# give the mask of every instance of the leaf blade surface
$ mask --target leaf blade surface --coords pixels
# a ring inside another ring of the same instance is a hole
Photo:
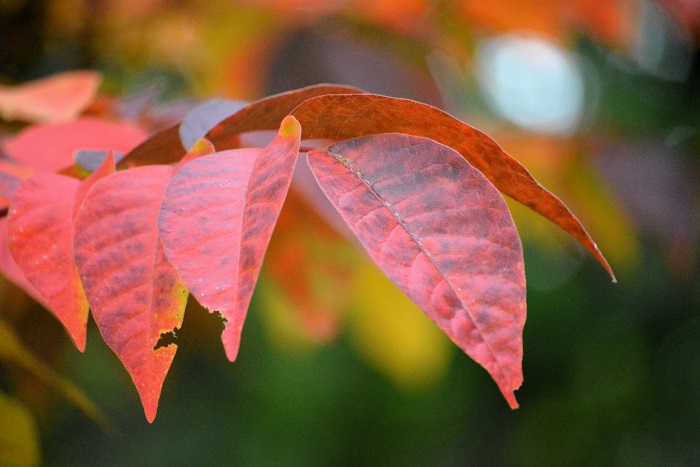
[[[167,188],[158,222],[161,237],[167,257],[175,266],[193,296],[205,307],[212,311],[218,310],[226,321],[222,339],[227,356],[232,362],[237,356],[242,327],[267,246],[289,186],[299,147],[300,127],[292,116],[282,122],[278,136],[266,148],[230,150],[200,157],[183,166],[173,177]]]
[[[308,152],[308,161],[321,187],[376,263],[453,341],[492,375],[511,407],[518,407],[513,392],[522,384],[522,331],[525,319],[525,277],[520,240],[505,202],[500,194],[484,177],[453,150],[428,139],[399,134],[387,134],[351,139],[331,146],[324,151]]]
[[[158,237],[157,218],[164,191],[172,171],[171,166],[145,166],[115,173],[96,182],[86,195],[75,221],[75,259],[94,318],[106,343],[110,346],[125,366],[138,390],[148,422],[152,422],[155,416],[163,382],[176,352],[176,345],[158,346],[162,334],[176,331],[182,323],[187,296],[187,290],[173,267],[166,259]]]

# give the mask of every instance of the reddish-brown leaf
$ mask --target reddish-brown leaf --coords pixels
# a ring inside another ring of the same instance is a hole
[[[578,220],[559,199],[539,184],[521,164],[503,151],[497,143],[485,134],[432,106],[409,100],[369,94],[352,95],[329,95],[316,97],[305,101],[292,111],[302,126],[305,138],[326,138],[341,140],[365,135],[395,132],[426,137],[455,149],[473,166],[484,174],[493,185],[503,193],[537,212],[562,228],[589,249],[615,281],[610,267],[595,243]]]
[[[81,118],[72,122],[66,123],[31,126],[3,144],[3,150],[14,159],[40,172],[55,172],[74,164],[73,154],[77,149],[111,149],[118,152],[126,153],[146,138],[148,134],[138,126],[125,122],[110,122],[92,118]]]
[[[102,79],[99,73],[92,71],[73,71],[59,74],[13,87],[0,86],[0,117],[6,120],[23,120],[33,122],[63,122],[71,120],[78,116],[94,98]]]
[[[232,361],[237,357],[242,326],[268,243],[290,183],[300,141],[300,127],[292,116],[283,120],[278,136],[264,149],[242,149],[219,152],[212,155],[200,157],[185,165],[174,175],[167,188],[158,222],[161,237],[167,257],[176,268],[192,294],[200,303],[211,311],[218,310],[227,322],[222,337],[227,357]]]
[[[171,166],[147,166],[115,173],[96,182],[87,194],[75,220],[75,259],[93,315],[104,339],[122,361],[137,387],[148,421],[154,420],[163,382],[176,352],[176,345],[158,345],[162,335],[175,332],[182,322],[187,296],[187,290],[174,269],[166,259],[158,237],[157,218],[164,192],[172,171]]]
[[[357,93],[362,91],[356,88],[348,86],[322,84],[299,89],[267,97],[252,103],[216,125],[206,136],[219,151],[238,148],[238,134],[249,131],[268,130],[276,130],[286,115],[303,101],[312,97],[328,94]],[[154,163],[165,164],[179,161],[185,153],[179,134],[179,125],[175,125],[156,134],[131,151],[120,163],[120,167],[129,167]]]
[[[75,195],[80,184],[77,179],[55,174],[37,174],[24,182],[14,194],[8,213],[8,245],[10,253],[26,278],[44,298],[48,304],[49,308],[64,326],[80,351],[84,351],[85,345],[88,307],[84,292],[73,260],[73,219]]]
[[[504,199],[488,180],[453,150],[429,139],[399,134],[387,134],[347,140],[331,146],[324,151],[309,151],[308,161],[321,187],[376,263],[453,341],[492,375],[511,407],[517,408],[514,392],[522,383],[522,332],[526,314],[524,265],[520,240]]]

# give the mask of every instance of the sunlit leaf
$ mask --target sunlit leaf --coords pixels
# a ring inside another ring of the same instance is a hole
[[[518,407],[513,393],[522,384],[522,332],[525,319],[525,276],[520,240],[504,199],[482,174],[451,149],[428,139],[398,134],[388,134],[353,139],[332,145],[324,151],[308,152],[309,164],[325,194],[336,207],[377,265],[461,348],[491,374],[511,407]]]
[[[182,323],[187,296],[187,290],[174,269],[166,259],[157,233],[157,218],[164,192],[172,171],[171,166],[148,166],[115,173],[98,181],[87,194],[75,220],[75,260],[93,316],[105,341],[119,357],[134,381],[142,401],[147,420],[154,421],[162,385],[176,351],[176,345],[159,345],[163,334],[174,334]]]
[[[278,137],[264,149],[242,149],[221,152],[198,158],[182,167],[173,177],[168,186],[158,222],[161,237],[167,257],[176,268],[192,294],[200,303],[211,311],[219,311],[226,322],[222,337],[227,357],[232,361],[237,357],[242,327],[267,246],[288,189],[298,152],[300,137],[300,127],[293,117],[288,117],[282,123]]]

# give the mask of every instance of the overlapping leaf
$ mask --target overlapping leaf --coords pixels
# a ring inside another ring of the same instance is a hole
[[[158,237],[157,218],[164,192],[172,171],[171,166],[148,166],[115,173],[98,181],[87,193],[75,221],[75,261],[95,320],[105,340],[118,356],[130,374],[139,392],[147,419],[154,421],[162,385],[176,351],[176,345],[159,346],[161,335],[175,332],[182,322],[187,296],[187,290],[174,269],[166,259]]]
[[[309,164],[325,194],[336,207],[375,262],[453,341],[492,375],[511,407],[518,407],[513,393],[522,383],[522,331],[525,319],[525,277],[520,239],[504,200],[498,191],[483,176],[452,149],[425,138],[398,134],[387,134],[347,140],[329,147],[325,152],[313,151],[308,154]]]
[[[276,130],[286,115],[303,101],[312,97],[329,94],[354,93],[362,92],[358,89],[348,86],[323,84],[311,86],[267,97],[252,103],[222,121],[211,130],[206,136],[219,151],[238,148],[238,135],[244,132],[262,130]],[[179,135],[179,125],[175,125],[156,134],[129,152],[120,165],[124,167],[129,167],[147,164],[160,164],[171,163],[179,161],[185,153]]]
[[[300,128],[293,116],[283,119],[278,136],[264,149],[244,149],[225,151],[198,158],[182,167],[173,177],[167,188],[158,222],[161,237],[167,257],[176,268],[192,294],[204,306],[212,311],[218,310],[227,322],[222,337],[227,356],[232,362],[237,356],[241,332],[246,313],[261,266],[263,257],[290,183],[300,141]]]
[[[377,95],[361,94],[357,95],[331,95],[315,97],[305,101],[290,113],[298,119],[304,130],[304,138],[329,138],[339,140],[365,135],[395,132],[426,137],[451,147],[461,154],[468,162],[484,174],[495,187],[505,194],[534,210],[559,226],[583,244],[600,262],[614,279],[612,270],[594,242],[579,221],[559,199],[539,184],[522,165],[502,150],[498,144],[485,134],[434,107],[414,101]]]
[[[88,305],[75,265],[73,251],[73,222],[77,208],[82,202],[85,193],[96,181],[114,171],[114,160],[111,153],[100,168],[83,182],[59,174],[38,174],[25,181],[14,194],[7,221],[9,250],[22,273],[46,302],[48,307],[64,326],[80,351],[84,351],[85,346]]]
[[[76,179],[55,174],[37,174],[23,183],[14,194],[8,215],[8,247],[14,259],[26,278],[41,294],[50,306],[51,310],[66,328],[79,350],[83,351],[85,347],[86,327],[88,307],[73,259],[73,219],[75,195],[80,184]]]

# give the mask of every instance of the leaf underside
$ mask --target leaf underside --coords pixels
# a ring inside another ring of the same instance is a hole
[[[513,392],[522,384],[522,332],[526,315],[524,265],[520,240],[504,199],[488,180],[452,149],[425,138],[398,134],[387,134],[346,140],[324,150],[308,152],[308,162],[322,189],[377,264],[453,341],[492,375],[511,407],[518,407]]]

